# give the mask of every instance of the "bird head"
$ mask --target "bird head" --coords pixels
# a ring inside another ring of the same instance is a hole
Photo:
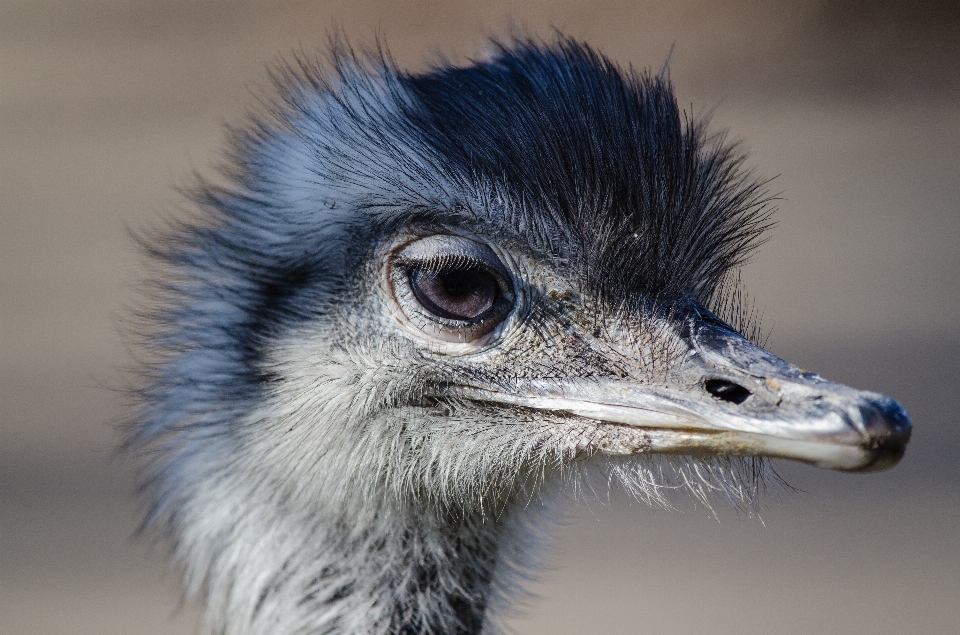
[[[389,59],[334,53],[331,68],[303,59],[275,74],[278,99],[235,135],[225,185],[203,184],[194,197],[207,212],[202,221],[183,226],[157,250],[169,281],[157,320],[163,325],[152,341],[165,355],[155,369],[137,439],[162,446],[157,475],[186,470],[209,485],[244,473],[271,496],[312,504],[335,495],[338,506],[374,496],[465,506],[511,496],[549,476],[592,463],[641,469],[640,490],[656,490],[656,475],[641,470],[666,454],[724,468],[760,457],[779,457],[847,471],[884,469],[900,460],[911,426],[901,406],[884,396],[835,384],[791,365],[742,335],[722,309],[736,274],[770,224],[771,202],[764,183],[745,169],[739,148],[678,108],[667,76],[624,70],[583,44],[561,38],[552,45],[528,42],[499,45],[487,60],[415,74],[398,71]],[[194,485],[179,476],[157,500],[171,500]]]

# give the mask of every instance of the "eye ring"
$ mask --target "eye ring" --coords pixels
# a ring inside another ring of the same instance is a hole
[[[426,334],[442,341],[467,343],[477,341],[495,330],[507,318],[514,306],[514,294],[510,275],[506,267],[489,246],[460,236],[439,234],[418,239],[404,245],[393,254],[390,265],[390,279],[394,297],[403,313],[413,325]]]

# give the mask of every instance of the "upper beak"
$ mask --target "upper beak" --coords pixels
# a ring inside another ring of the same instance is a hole
[[[911,423],[904,409],[891,398],[875,393],[859,391],[803,371],[746,340],[708,312],[700,310],[689,321],[684,336],[690,350],[663,381],[646,383],[628,379],[549,379],[518,382],[516,391],[463,388],[456,392],[469,398],[561,412],[643,430],[643,443],[633,451],[679,454],[711,454],[765,456],[791,459],[833,469],[853,471],[881,470],[894,466],[902,457],[911,432]]]

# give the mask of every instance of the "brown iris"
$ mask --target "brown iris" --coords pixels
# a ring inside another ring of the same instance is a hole
[[[472,265],[453,265],[434,269],[422,268],[415,268],[410,271],[410,286],[418,302],[429,312],[440,318],[470,322],[475,322],[483,319],[497,303],[500,293],[500,287],[494,275],[480,266]]]

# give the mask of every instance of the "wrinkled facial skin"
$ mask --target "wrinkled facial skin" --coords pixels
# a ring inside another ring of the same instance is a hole
[[[467,400],[502,419],[518,407],[551,416],[575,417],[618,427],[617,442],[582,449],[590,453],[766,456],[790,459],[839,470],[864,471],[890,468],[901,459],[912,428],[908,416],[896,402],[880,394],[859,391],[803,371],[750,342],[691,297],[664,303],[641,297],[629,299],[619,307],[611,307],[589,291],[570,286],[572,277],[513,247],[489,244],[468,234],[436,229],[408,232],[393,242],[380,259],[383,275],[378,293],[394,318],[390,327],[417,350],[436,374],[423,380],[425,397]],[[421,299],[425,293],[460,312],[487,310],[476,323],[430,314],[437,302]],[[427,270],[431,287],[417,289]],[[438,275],[448,286],[437,285]]]

